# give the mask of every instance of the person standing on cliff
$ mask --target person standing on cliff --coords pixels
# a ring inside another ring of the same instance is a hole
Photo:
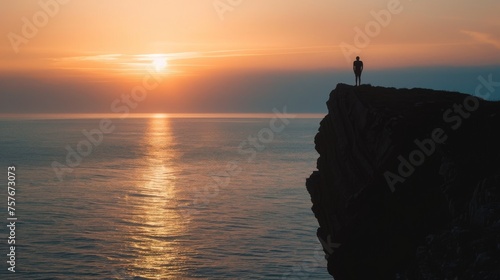
[[[355,85],[358,86],[358,79],[359,81],[359,85],[361,85],[361,74],[363,70],[363,62],[361,61],[360,60],[359,56],[357,56],[355,61],[353,63],[353,70],[355,74]]]

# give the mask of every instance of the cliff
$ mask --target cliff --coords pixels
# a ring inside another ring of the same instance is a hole
[[[329,113],[321,122],[315,142],[319,157],[317,167],[306,183],[313,204],[312,209],[319,223],[317,235],[323,246],[328,262],[328,271],[336,280],[379,279],[500,279],[500,104],[464,94],[423,89],[400,89],[366,86],[356,87],[340,84],[331,93],[327,104]],[[489,93],[484,87],[482,93]]]

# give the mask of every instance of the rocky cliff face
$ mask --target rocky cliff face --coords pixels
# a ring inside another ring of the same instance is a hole
[[[500,102],[486,102],[476,97],[457,93],[418,89],[398,89],[366,86],[356,87],[340,84],[331,93],[327,104],[329,113],[322,121],[315,142],[319,157],[317,167],[306,183],[313,205],[312,209],[319,223],[317,234],[324,248],[328,261],[328,271],[336,280],[375,279],[500,279]]]

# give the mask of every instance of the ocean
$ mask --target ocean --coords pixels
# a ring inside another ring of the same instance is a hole
[[[50,118],[0,118],[0,177],[3,224],[0,234],[0,250],[3,261],[0,279],[330,279],[321,246],[316,237],[317,222],[311,210],[312,203],[305,187],[305,180],[315,168],[318,155],[314,149],[314,138],[319,126],[320,116],[285,118],[276,115],[262,116],[258,115],[232,116],[216,115],[207,117],[154,115],[107,119],[102,115]],[[8,193],[8,167],[14,167],[15,193]],[[12,257],[12,238],[15,242],[14,268],[8,262]],[[15,201],[13,213],[8,213],[8,201]],[[14,239],[11,223],[15,217]]]

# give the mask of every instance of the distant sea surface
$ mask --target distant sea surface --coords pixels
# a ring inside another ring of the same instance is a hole
[[[0,232],[0,279],[329,279],[321,246],[316,237],[317,222],[310,209],[312,205],[304,181],[315,168],[318,155],[314,149],[314,138],[319,126],[320,116],[298,116],[292,119],[274,119],[276,115],[258,116],[177,116],[155,115],[109,120],[100,125],[102,117],[79,116],[75,118],[10,117],[0,119],[0,200],[3,204],[0,216],[4,217]],[[7,263],[9,251],[7,221],[7,168],[13,164],[16,169],[16,262],[15,273],[9,272]],[[103,128],[115,128],[112,132],[103,133]]]

